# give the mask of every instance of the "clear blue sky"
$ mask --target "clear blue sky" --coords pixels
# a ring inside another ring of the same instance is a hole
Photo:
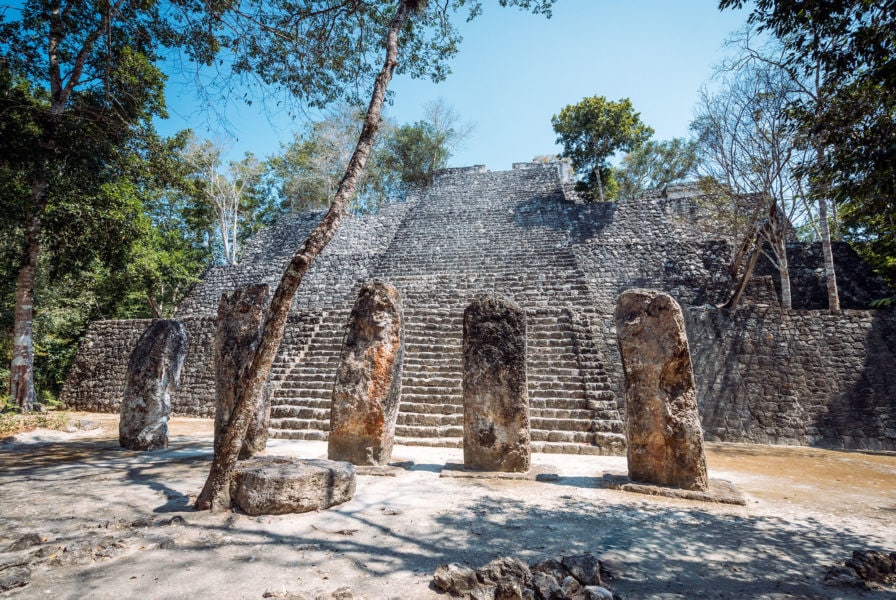
[[[699,89],[711,76],[713,68],[723,54],[723,40],[745,23],[746,11],[718,11],[715,0],[557,0],[551,20],[497,5],[496,0],[486,0],[484,14],[470,23],[459,23],[464,38],[448,79],[438,84],[402,77],[393,79],[394,103],[386,112],[400,124],[421,118],[423,104],[442,96],[464,119],[477,125],[472,135],[450,161],[451,167],[485,163],[491,170],[508,169],[513,162],[527,161],[538,155],[559,152],[549,120],[565,106],[592,95],[601,95],[613,100],[628,96],[644,122],[655,128],[657,140],[686,135]],[[259,102],[248,108],[235,103],[227,112],[229,127],[222,127],[216,119],[209,119],[188,83],[182,75],[172,77],[168,93],[171,118],[159,127],[167,134],[191,126],[199,135],[225,142],[230,148],[229,156],[236,159],[249,150],[262,157],[277,152],[281,142],[287,142],[300,125],[282,115],[266,115]]]

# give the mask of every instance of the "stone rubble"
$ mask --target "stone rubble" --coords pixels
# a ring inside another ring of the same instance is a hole
[[[456,563],[443,564],[436,568],[433,577],[433,584],[436,589],[455,597],[473,600],[612,600],[617,597],[604,586],[601,577],[601,564],[593,555],[588,553],[551,559],[528,565],[515,557],[500,557],[475,570]]]

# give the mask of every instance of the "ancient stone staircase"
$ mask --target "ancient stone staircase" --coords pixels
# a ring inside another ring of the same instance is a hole
[[[401,223],[371,275],[393,283],[402,292],[405,323],[405,356],[396,442],[407,444],[453,446],[462,445],[462,314],[476,294],[497,292],[516,301],[527,313],[528,378],[533,451],[614,454],[623,448],[618,402],[593,337],[594,298],[569,246],[568,233],[549,211],[564,208],[558,177],[549,168],[531,171],[448,173],[425,193]],[[328,306],[308,314],[299,333],[304,341],[278,359],[272,375],[272,436],[297,439],[327,439],[331,390],[350,306]]]
[[[326,440],[330,424],[330,407],[333,383],[340,355],[344,332],[344,326],[349,314],[347,309],[302,313],[301,326],[288,328],[296,339],[291,343],[284,343],[280,348],[287,348],[277,358],[272,368],[271,379],[271,422],[270,433],[272,437],[292,439]]]

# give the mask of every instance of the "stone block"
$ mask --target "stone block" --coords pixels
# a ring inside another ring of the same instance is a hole
[[[231,497],[235,505],[250,515],[300,513],[327,508],[348,501],[353,497],[356,487],[354,466],[348,462],[268,456],[260,456],[237,462],[231,487]]]
[[[525,472],[530,468],[530,432],[526,364],[526,330],[525,313],[515,303],[495,295],[486,294],[477,298],[464,312],[463,335],[464,466],[470,470]]]

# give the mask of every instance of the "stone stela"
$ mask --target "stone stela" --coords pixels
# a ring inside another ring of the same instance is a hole
[[[215,453],[219,451],[236,402],[240,374],[250,362],[261,338],[265,309],[270,299],[270,288],[264,283],[223,294],[219,303],[217,325],[215,337],[215,358],[217,402],[215,413],[214,445]],[[270,419],[270,397],[266,387],[261,398],[257,399],[239,456],[243,460],[265,450]]]
[[[697,399],[687,338],[681,308],[673,298],[666,293],[650,290],[634,289],[623,292],[618,298],[616,312],[617,336],[625,377],[626,435],[628,446],[628,477],[635,482],[663,485],[690,490],[706,491],[708,484],[702,429],[697,407]]]
[[[344,460],[360,466],[383,466],[390,461],[393,446],[400,399],[400,388],[404,349],[402,330],[402,305],[400,293],[393,285],[374,279],[362,286],[350,317],[333,390],[328,455],[331,460]]]
[[[474,300],[464,312],[463,329],[464,467],[471,470],[519,472],[528,471],[530,466],[530,430],[529,405],[526,366],[526,320],[524,311],[510,300],[494,295],[483,295]]]
[[[121,447],[133,450],[151,450],[168,447],[168,422],[171,412],[170,394],[177,386],[185,357],[187,342],[187,333],[182,323],[174,320],[160,320],[152,323],[142,334],[130,356],[124,393],[120,406],[119,439]]]

